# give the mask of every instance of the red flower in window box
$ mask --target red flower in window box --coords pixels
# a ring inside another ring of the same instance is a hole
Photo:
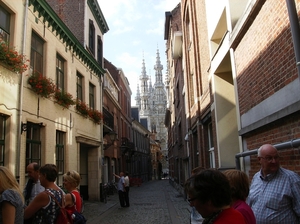
[[[33,74],[29,76],[28,80],[28,84],[32,87],[31,88],[36,94],[41,96],[45,98],[49,98],[55,91],[56,87],[52,80],[49,78],[47,78],[41,74],[37,72],[34,72]]]
[[[80,100],[76,100],[76,101],[75,109],[84,117],[88,117],[89,115],[89,109],[88,105],[84,102]]]
[[[26,62],[30,61],[25,58],[27,57],[22,54],[20,54],[13,48],[9,48],[9,46],[7,42],[1,41],[0,44],[0,63],[4,65],[3,66],[10,70],[14,72],[22,73],[27,70],[28,66],[26,63]]]
[[[100,111],[91,109],[89,111],[89,116],[95,123],[100,124],[101,120],[103,120],[103,115]]]
[[[75,102],[72,95],[69,93],[62,91],[58,89],[56,89],[56,90],[53,97],[56,103],[68,109],[70,106],[75,104]]]

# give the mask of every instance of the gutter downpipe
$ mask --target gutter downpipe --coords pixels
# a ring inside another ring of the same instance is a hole
[[[286,0],[287,8],[289,16],[290,23],[292,36],[294,49],[295,54],[296,58],[296,64],[298,72],[298,77],[300,78],[300,37],[300,30],[298,16],[294,0]]]
[[[17,120],[18,124],[17,125],[17,135],[18,141],[17,139],[16,156],[16,164],[15,175],[19,181],[20,183],[20,179],[18,178],[25,178],[20,176],[20,162],[21,142],[22,138],[21,133],[22,111],[23,109],[22,105],[23,103],[23,80],[24,82],[23,72],[20,76],[19,95],[19,104],[18,109],[19,107],[19,112]],[[23,30],[22,49],[22,54],[26,53],[25,52],[26,40],[27,27],[28,9],[29,2],[26,0],[24,10],[24,19]]]
[[[281,143],[274,145],[273,146],[278,150],[288,149],[292,148],[296,148],[300,146],[300,139],[297,139],[282,143]],[[248,151],[240,153],[239,153],[235,155],[236,169],[241,170],[240,159],[242,157],[250,156],[253,155],[257,154],[257,150],[259,149],[256,149]]]

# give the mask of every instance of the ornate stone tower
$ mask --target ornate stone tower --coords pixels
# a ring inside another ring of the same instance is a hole
[[[157,48],[156,59],[156,64],[154,65],[155,75],[155,82],[152,87],[151,79],[146,74],[145,62],[143,58],[142,74],[140,76],[140,89],[138,85],[136,98],[136,104],[139,108],[139,114],[141,119],[147,120],[147,129],[156,135],[156,139],[160,144],[162,152],[163,158],[161,159],[163,172],[164,170],[165,172],[168,168],[165,162],[165,155],[167,155],[167,129],[164,124],[165,115],[167,106],[167,95],[164,83],[163,82],[163,77],[162,73],[163,67],[160,60],[159,50]]]

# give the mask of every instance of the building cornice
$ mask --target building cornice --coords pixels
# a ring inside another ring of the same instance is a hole
[[[108,32],[109,28],[104,17],[102,12],[99,6],[99,5],[96,0],[89,0],[87,1],[89,8],[90,8],[97,23],[101,30],[102,34]]]

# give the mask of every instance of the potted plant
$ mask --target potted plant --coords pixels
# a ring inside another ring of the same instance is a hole
[[[88,117],[89,115],[89,109],[88,105],[84,102],[80,100],[77,99],[76,101],[75,108],[83,117]]]
[[[0,63],[9,70],[14,72],[21,73],[22,73],[27,70],[28,66],[26,63],[26,62],[30,61],[25,59],[27,58],[22,54],[19,54],[14,48],[10,49],[8,43],[1,41],[0,44]]]
[[[28,83],[31,87],[31,88],[36,94],[42,96],[40,97],[49,98],[55,91],[56,87],[53,81],[49,78],[48,78],[37,72],[35,72],[30,75],[28,79]]]
[[[72,95],[70,93],[56,89],[53,97],[56,103],[68,109],[70,106],[75,104],[75,102]]]
[[[103,118],[103,116],[101,112],[97,110],[90,109],[89,112],[89,116],[96,124],[100,124],[100,123]]]

